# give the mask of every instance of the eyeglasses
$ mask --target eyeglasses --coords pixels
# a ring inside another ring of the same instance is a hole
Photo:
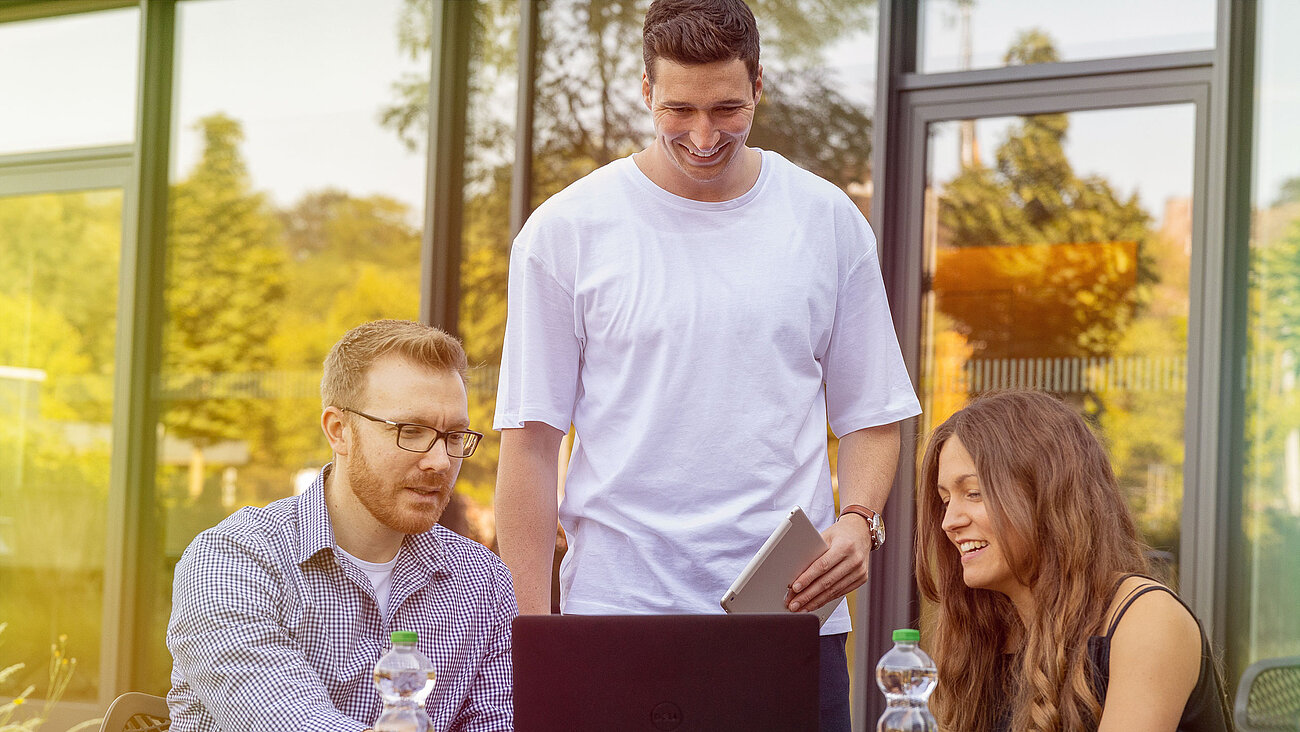
[[[484,434],[471,430],[455,430],[444,432],[428,426],[415,423],[401,423],[376,417],[351,408],[341,407],[343,411],[350,412],[371,421],[388,425],[396,428],[396,444],[401,449],[418,453],[426,453],[436,444],[439,439],[443,439],[448,456],[454,458],[466,458],[471,457]]]

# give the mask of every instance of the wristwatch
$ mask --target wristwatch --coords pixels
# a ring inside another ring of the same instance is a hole
[[[871,537],[871,550],[875,551],[882,546],[885,540],[885,529],[882,517],[876,511],[858,504],[850,504],[841,509],[840,518],[843,518],[846,514],[853,513],[861,516],[867,521]]]

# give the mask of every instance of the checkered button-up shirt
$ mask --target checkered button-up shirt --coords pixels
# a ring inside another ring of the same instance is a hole
[[[169,702],[173,732],[273,730],[361,731],[378,718],[383,705],[373,683],[373,667],[387,648],[391,630],[413,630],[419,633],[419,649],[433,662],[438,676],[425,706],[438,732],[482,732],[513,729],[509,624],[518,612],[507,567],[485,547],[439,526],[423,534],[406,536],[395,566],[387,615],[381,618],[368,577],[337,551],[326,507],[323,483],[328,465],[305,493],[258,508],[244,508],[194,539],[176,568],[167,643],[174,660]]]

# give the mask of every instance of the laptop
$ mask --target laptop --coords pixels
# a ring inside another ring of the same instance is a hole
[[[772,729],[815,732],[818,728],[819,686],[819,623],[813,614],[778,613],[731,615],[521,615],[513,621],[513,669],[515,728],[521,732],[639,732],[722,732]]]

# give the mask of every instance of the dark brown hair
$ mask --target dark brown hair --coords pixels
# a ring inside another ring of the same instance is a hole
[[[752,84],[758,77],[760,42],[755,18],[743,0],[654,0],[647,11],[643,28],[643,53],[647,77],[653,86],[656,60],[661,57],[682,65],[694,65],[739,59],[745,63]]]
[[[978,398],[933,430],[922,461],[917,497],[918,535],[916,565],[922,595],[937,604],[936,629],[929,636],[941,680],[932,702],[943,728],[977,732],[990,731],[1000,711],[1011,706],[1012,729],[1049,731],[1096,728],[1102,708],[1091,684],[1087,637],[1098,633],[1121,575],[1147,572],[1146,555],[1103,446],[1076,411],[1045,393],[1011,390]],[[965,586],[959,556],[941,527],[945,509],[937,489],[940,452],[951,437],[958,438],[972,458],[993,529],[1006,546],[1022,548],[1007,558],[1016,577],[1030,589],[1038,610],[1027,628],[1006,595]],[[1019,648],[1009,649],[1008,638],[1020,638]]]

